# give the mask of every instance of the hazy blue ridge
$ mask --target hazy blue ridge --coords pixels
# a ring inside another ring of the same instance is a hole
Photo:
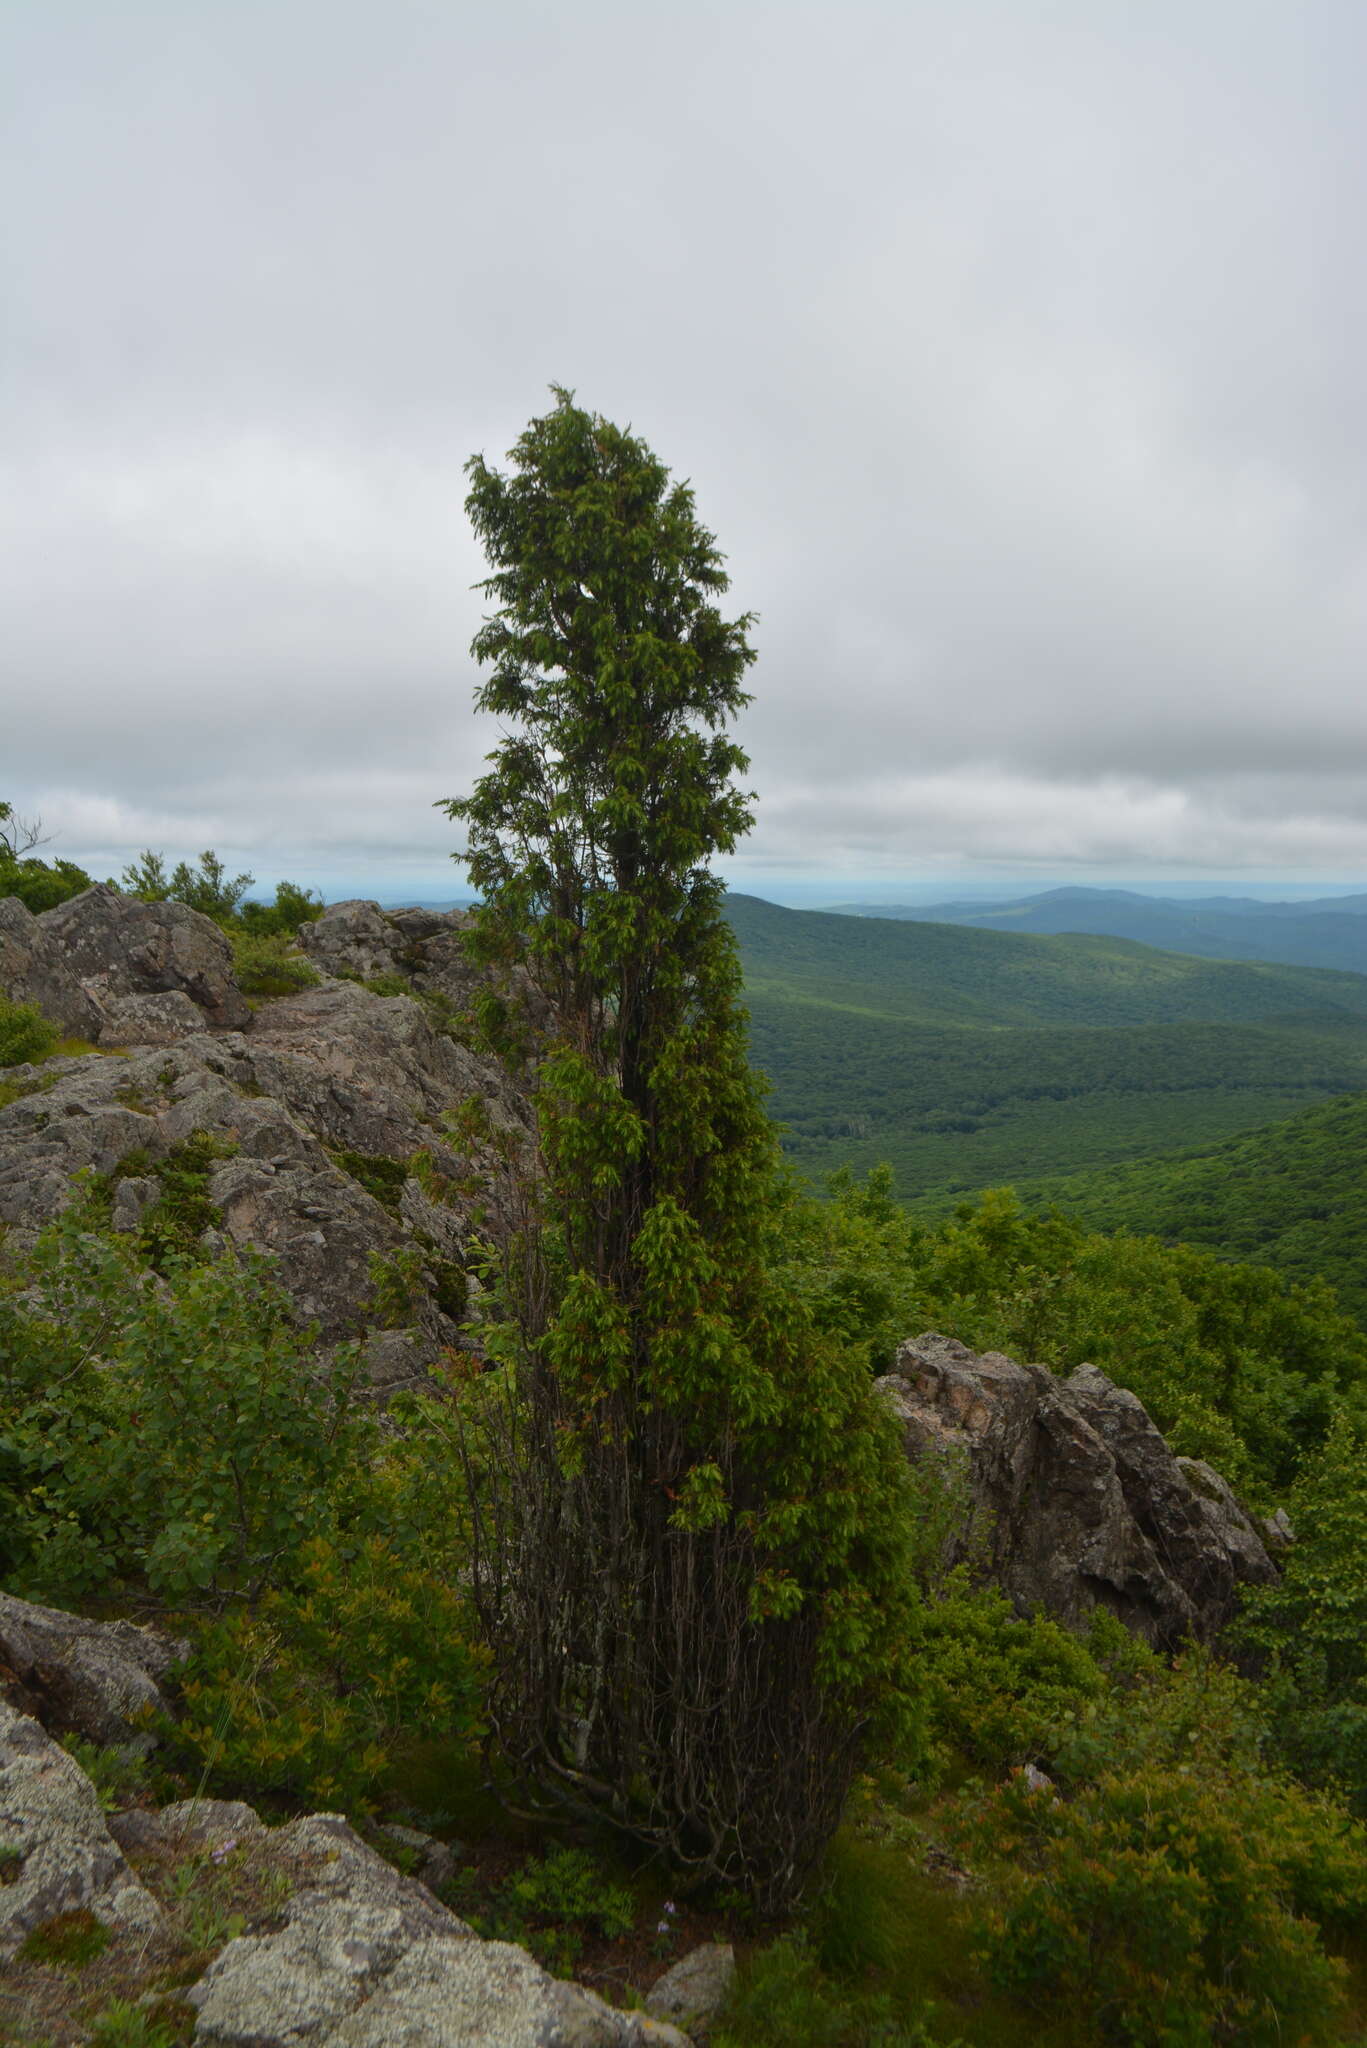
[[[1127,891],[1075,887],[995,904],[980,901],[898,906],[854,903],[835,906],[833,914],[898,922],[939,923],[1023,935],[1086,934],[1115,937],[1191,956],[1311,966],[1367,973],[1367,894],[1294,902],[1271,902],[1224,896],[1176,901]]]

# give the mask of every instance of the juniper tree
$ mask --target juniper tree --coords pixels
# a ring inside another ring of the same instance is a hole
[[[475,1589],[495,1652],[491,1718],[501,1751],[527,1788],[602,1814],[703,1872],[744,1882],[769,1903],[793,1891],[834,1825],[868,1727],[906,1712],[911,1599],[902,1454],[863,1369],[817,1332],[770,1273],[783,1202],[773,1134],[747,1056],[736,951],[710,862],[749,829],[749,801],[734,780],[748,764],[726,727],[743,704],[751,616],[723,617],[724,564],[692,498],[644,444],[557,391],[555,408],[524,430],[504,474],[473,458],[467,507],[493,571],[482,586],[493,605],[471,649],[488,668],[475,699],[505,730],[474,793],[444,806],[468,831],[462,858],[480,898],[470,942],[477,959],[517,966],[546,997],[554,1025],[535,1074],[541,1157],[533,1217],[508,1253],[506,1397],[475,1501]]]

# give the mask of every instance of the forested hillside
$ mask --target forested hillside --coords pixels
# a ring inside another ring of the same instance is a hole
[[[936,1209],[983,1186],[1067,1175],[1218,1142],[1367,1084],[1367,980],[1357,975],[1182,959],[1130,944],[1084,938],[1042,939],[788,911],[745,897],[731,897],[728,910],[742,945],[754,1058],[773,1083],[773,1112],[787,1127],[786,1150],[799,1169],[814,1179],[840,1165],[893,1164],[904,1200]]]
[[[785,909],[753,897],[731,895],[727,912],[741,944],[748,988],[930,1024],[971,1023],[992,1026],[1039,1024],[1115,1026],[1153,1023],[1278,1021],[1306,1013],[1367,1018],[1367,979],[1356,973],[1259,963],[1199,960],[1126,941],[1086,936],[1040,937]]]
[[[1209,1147],[1093,1174],[1045,1178],[1022,1190],[1030,1200],[1048,1199],[1102,1229],[1149,1232],[1273,1266],[1299,1279],[1327,1278],[1358,1319],[1367,1321],[1367,1097],[1355,1095],[1302,1111],[1291,1117]]]

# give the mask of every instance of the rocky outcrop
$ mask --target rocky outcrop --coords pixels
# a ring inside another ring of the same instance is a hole
[[[154,1933],[161,1917],[156,1902],[137,1877],[109,1831],[96,1791],[75,1760],[51,1739],[37,1721],[0,1701],[0,1851],[5,1857],[4,1881],[0,1883],[0,1962],[12,1960],[27,1936],[60,1916],[86,1910],[107,1927]]]
[[[434,998],[456,1016],[466,1011],[486,973],[470,963],[462,937],[473,920],[469,910],[436,911],[418,907],[385,910],[371,900],[351,900],[331,905],[319,919],[301,928],[298,942],[319,969],[331,975],[363,979],[400,979],[421,998]],[[520,969],[507,977],[503,987],[533,1034],[545,1031],[551,1022],[549,1007]]]
[[[1000,1354],[977,1355],[958,1342],[931,1332],[899,1347],[893,1373],[880,1382],[903,1426],[908,1453],[915,1461],[936,1454],[964,1488],[966,1510],[950,1540],[946,1562],[974,1562],[1026,1609],[1036,1607],[1073,1621],[1100,1604],[1154,1644],[1172,1648],[1188,1636],[1211,1637],[1232,1617],[1242,1584],[1269,1582],[1277,1574],[1257,1527],[1216,1473],[1183,1468],[1137,1398],[1088,1364],[1061,1380],[1040,1364],[1022,1364]]]
[[[329,905],[320,918],[300,928],[300,945],[317,967],[329,975],[362,978],[399,977],[422,993],[439,993],[457,1008],[465,1008],[479,981],[479,972],[466,958],[461,936],[471,921],[469,911],[442,912],[418,908],[384,910],[374,901],[355,899]]]
[[[0,1690],[14,1706],[41,1719],[46,1727],[79,1735],[99,1745],[144,1752],[154,1745],[146,1724],[153,1714],[167,1711],[161,1684],[185,1654],[185,1646],[155,1630],[126,1621],[98,1622],[0,1594]]]
[[[0,898],[0,991],[16,1003],[33,1004],[65,1035],[97,1041],[106,1020],[104,1009],[82,985],[56,939],[16,896],[4,896]]]
[[[242,1801],[187,1799],[155,1811],[134,1808],[106,1819],[90,1778],[35,1722],[0,1703],[0,1961],[14,1966],[9,1982],[24,1997],[25,1940],[84,1912],[109,1931],[121,1981],[152,2000],[189,1959],[199,1974],[181,1995],[196,2014],[194,2040],[227,2048],[525,2048],[691,2048],[686,2036],[663,2021],[613,2008],[582,1986],[552,1978],[521,1948],[480,1939],[420,1882],[402,1874],[362,1841],[341,1816],[320,1813],[270,1828]],[[231,1939],[231,1916],[190,1912],[232,1873],[249,1905],[248,1930]],[[204,1966],[205,1932],[216,1928],[216,1955]]]
[[[372,1346],[379,1374],[409,1379],[459,1335],[464,1266],[473,1235],[497,1223],[502,1186],[495,1153],[530,1148],[530,1106],[497,1066],[430,1026],[421,1005],[409,997],[379,997],[349,982],[335,982],[262,1006],[250,1034],[202,1032],[169,1047],[118,1058],[61,1059],[10,1073],[31,1076],[34,1090],[0,1111],[0,1219],[21,1243],[54,1217],[78,1192],[73,1177],[86,1168],[111,1179],[114,1227],[135,1232],[162,1191],[156,1174],[195,1133],[208,1133],[221,1153],[207,1186],[221,1240],[270,1252],[302,1322],[316,1321],[327,1338],[356,1335],[373,1322],[371,1256],[415,1253],[419,1267],[406,1343],[383,1331]],[[456,1137],[446,1118],[471,1098],[480,1103],[480,1135]]]
[[[339,1815],[313,1815],[275,1832],[274,1850],[311,1867],[307,1882],[284,1906],[284,1925],[273,1933],[231,1941],[187,1995],[198,2012],[195,2041],[235,2048],[288,2048],[307,2043],[326,2048],[395,2048],[406,2042],[440,2048],[469,2048],[495,2043],[508,2048],[688,2048],[684,2037],[669,2025],[611,2008],[590,1991],[550,1976],[524,1951],[509,1944],[481,1940],[417,1881],[401,1874],[365,1845]]]
[[[98,883],[36,919],[44,937],[58,947],[67,970],[97,1002],[174,992],[185,994],[212,1027],[239,1030],[250,1023],[251,1012],[234,978],[231,943],[213,920],[174,900],[148,903]]]
[[[35,1003],[64,1034],[107,1045],[162,1045],[207,1028],[242,1029],[251,1023],[251,1011],[233,976],[232,949],[224,933],[209,918],[177,902],[144,903],[100,883],[35,918],[16,897],[0,897],[0,990],[13,1000]]]

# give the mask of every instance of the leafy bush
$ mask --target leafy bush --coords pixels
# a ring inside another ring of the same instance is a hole
[[[994,1881],[981,1926],[984,1962],[997,1985],[1049,2009],[1071,2009],[1111,2039],[1143,2048],[1193,2048],[1225,2038],[1269,2048],[1291,2037],[1308,2043],[1334,2040],[1342,2005],[1343,1969],[1325,1950],[1320,1933],[1346,1934],[1367,1907],[1367,1835],[1334,1806],[1270,1772],[1260,1760],[1267,1733],[1256,1689],[1206,1660],[1194,1658],[1087,1705],[1055,1743],[1060,1788],[1032,1788],[1021,1773],[968,1805],[962,1823],[965,1844]]]
[[[464,1594],[397,1550],[389,1534],[335,1535],[307,1539],[293,1560],[290,1584],[269,1590],[254,1611],[239,1610],[198,1630],[192,1657],[180,1683],[186,1713],[169,1735],[176,1752],[223,1787],[289,1793],[314,1803],[355,1809],[375,1797],[387,1777],[396,1744],[405,1731],[471,1743],[479,1736],[484,1652],[469,1641],[469,1618]]]
[[[1367,1444],[1362,1427],[1341,1414],[1321,1451],[1303,1466],[1289,1503],[1297,1540],[1283,1560],[1282,1576],[1275,1584],[1248,1592],[1243,1635],[1270,1660],[1273,1670],[1268,1689],[1280,1741],[1297,1768],[1317,1782],[1343,1782],[1359,1811],[1367,1811]]]
[[[241,903],[238,914],[242,926],[252,934],[293,936],[302,924],[314,921],[321,916],[325,906],[317,894],[283,879],[277,886],[273,904],[269,905],[250,900]]]
[[[529,1859],[511,1876],[491,1889],[458,1876],[443,1893],[485,1939],[509,1941],[528,1947],[547,1968],[568,1976],[580,1957],[587,1935],[613,1940],[632,1932],[638,1915],[637,1901],[629,1888],[611,1879],[584,1850],[561,1846]]]
[[[250,997],[268,999],[288,995],[318,984],[321,977],[308,959],[295,950],[292,938],[285,932],[248,928],[231,930],[235,977],[244,994]]]
[[[93,886],[93,878],[76,864],[62,859],[49,863],[33,857],[16,859],[9,858],[0,848],[0,896],[16,896],[35,917]]]
[[[929,2031],[927,2015],[896,2015],[892,1997],[835,1981],[826,1974],[806,1938],[799,1932],[784,1937],[750,1957],[742,1966],[734,1990],[712,2040],[714,2048],[933,2048],[947,2037]]]
[[[1342,1966],[1325,1954],[1313,1926],[1289,1903],[1276,1840],[1260,1833],[1270,1818],[1264,1801],[1231,1799],[1229,1785],[1143,1773],[1108,1776],[1072,1802],[1014,1780],[994,1794],[979,1816],[978,1852],[995,1857],[999,1876],[1009,1866],[1006,1901],[984,1916],[983,1941],[990,1975],[1003,1988],[1048,2006],[1075,2006],[1112,2039],[1143,2048],[1205,2048],[1212,2040],[1235,2039],[1254,2048],[1279,2048],[1287,2036],[1308,2043],[1334,2040],[1342,2002]]]
[[[409,1175],[409,1163],[382,1155],[371,1155],[339,1147],[329,1153],[337,1166],[352,1178],[393,1214],[398,1214],[403,1187]]]
[[[86,1184],[84,1206],[77,1211],[77,1219],[103,1227],[107,1222],[114,1189],[120,1180],[150,1178],[158,1184],[159,1194],[142,1216],[132,1242],[135,1252],[157,1272],[163,1272],[169,1259],[193,1260],[201,1256],[200,1236],[221,1223],[221,1213],[208,1195],[209,1183],[216,1166],[237,1152],[235,1143],[200,1129],[159,1160],[140,1147],[126,1154],[110,1176],[93,1176]]]
[[[1129,1668],[1160,1668],[1156,1657],[1108,1616],[1099,1616],[1089,1641],[1045,1617],[1017,1619],[1004,1595],[994,1587],[971,1588],[962,1572],[954,1573],[941,1599],[927,1607],[919,1643],[930,1732],[943,1750],[994,1770],[1038,1759],[1053,1750],[1060,1726],[1090,1703],[1107,1697],[1110,1687],[1109,1666],[1117,1660]]]
[[[43,1016],[36,1005],[16,1003],[0,993],[0,1068],[40,1062],[54,1053],[60,1039],[59,1030]]]
[[[357,1363],[345,1351],[321,1374],[263,1261],[230,1255],[196,1266],[168,1256],[161,1281],[139,1269],[133,1249],[82,1231],[78,1216],[69,1216],[44,1234],[33,1254],[0,1288],[0,1560],[12,1586],[57,1599],[111,1591],[111,1584],[140,1584],[170,1602],[211,1604],[267,1586],[318,1525],[319,1500],[349,1465],[360,1460],[372,1425],[347,1406]]]

